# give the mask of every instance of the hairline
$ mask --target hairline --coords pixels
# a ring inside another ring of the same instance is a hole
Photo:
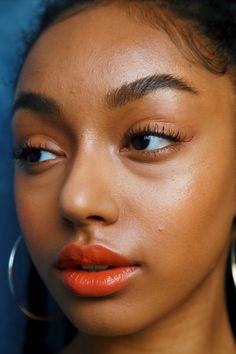
[[[202,67],[216,75],[221,75],[228,74],[230,80],[235,87],[236,85],[235,65],[223,64],[223,58],[222,60],[222,64],[212,62],[202,51],[208,51],[204,48],[211,48],[212,52],[215,52],[213,42],[211,39],[204,35],[196,28],[193,20],[179,17],[173,10],[164,8],[160,2],[160,4],[154,3],[150,0],[143,2],[139,0],[91,0],[83,4],[74,4],[63,10],[53,19],[36,35],[24,56],[20,70],[21,72],[27,57],[41,36],[47,32],[52,27],[74,16],[80,15],[82,12],[102,6],[108,6],[115,5],[123,9],[131,19],[137,22],[163,32],[167,34],[169,38],[184,57],[191,63],[201,65]],[[197,48],[193,43],[192,38],[188,39],[192,29],[195,34],[195,39],[201,48]],[[215,54],[215,60],[220,62],[220,56]],[[217,70],[217,64],[222,68]]]

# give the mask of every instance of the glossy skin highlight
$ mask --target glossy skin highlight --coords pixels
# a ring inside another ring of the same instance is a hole
[[[235,168],[235,92],[229,75],[216,76],[197,64],[191,64],[180,52],[167,35],[135,21],[115,5],[91,9],[57,24],[44,33],[31,51],[25,63],[18,83],[15,99],[23,92],[34,92],[51,98],[60,106],[60,114],[40,113],[30,109],[17,109],[13,121],[14,143],[18,144],[29,140],[32,146],[40,146],[51,153],[44,156],[46,160],[30,168],[17,164],[15,171],[15,186],[16,204],[22,231],[33,260],[43,279],[67,316],[81,333],[64,353],[100,354],[177,353],[186,354],[236,354],[233,337],[229,326],[224,296],[224,277],[227,254],[233,234],[232,225],[236,211]],[[90,300],[72,295],[61,283],[55,263],[62,248],[71,241],[82,245],[99,244],[121,254],[135,264],[140,264],[140,271],[122,290],[113,296]],[[108,96],[123,85],[153,74],[166,74],[183,79],[194,86],[196,93],[173,88],[159,89],[131,102],[113,107],[105,102]],[[166,141],[165,148],[154,154],[136,150],[124,138],[130,130],[140,131],[147,127],[180,133],[182,142]]]

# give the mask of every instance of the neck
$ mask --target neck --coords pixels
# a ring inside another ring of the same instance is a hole
[[[82,333],[78,335],[67,350],[62,354],[165,354],[236,354],[236,350],[233,335],[230,326],[226,308],[224,288],[224,276],[223,267],[219,267],[213,270],[206,278],[181,305],[164,318],[144,329],[141,332],[121,337],[97,337]]]

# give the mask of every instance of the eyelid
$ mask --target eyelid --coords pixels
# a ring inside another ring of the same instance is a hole
[[[18,143],[14,144],[13,151],[19,151],[25,148],[39,149],[42,150],[54,153],[60,155],[65,155],[65,152],[59,147],[57,143],[52,140],[47,138],[44,136],[39,136],[35,137],[32,137],[26,138],[22,141]]]
[[[153,150],[126,150],[121,152],[122,155],[127,157],[131,160],[136,162],[147,163],[157,162],[160,161],[160,162],[165,160],[166,161],[173,157],[173,154],[177,153],[181,150],[184,145],[184,143],[178,142],[177,143],[171,144],[171,143],[167,146],[159,149]]]
[[[122,146],[125,146],[126,143],[134,137],[140,135],[149,135],[156,136],[160,137],[164,139],[168,139],[176,142],[183,141],[183,142],[188,140],[188,139],[185,133],[178,128],[173,127],[166,123],[160,123],[156,121],[152,120],[153,121],[142,121],[137,123],[139,124],[134,125],[129,129],[125,133],[122,139]]]

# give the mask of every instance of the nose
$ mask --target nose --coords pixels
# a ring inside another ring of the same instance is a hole
[[[64,181],[63,185],[60,192],[59,204],[61,213],[64,219],[74,226],[88,225],[96,223],[111,224],[115,223],[119,216],[118,207],[114,198],[113,187],[113,182],[110,169],[107,164],[101,163],[101,159],[89,156],[85,156],[73,165]]]

